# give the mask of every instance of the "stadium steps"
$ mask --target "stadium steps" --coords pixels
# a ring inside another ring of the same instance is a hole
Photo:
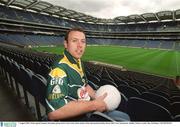
[[[13,93],[9,86],[7,84],[3,77],[0,74],[0,102],[1,106],[0,111],[0,120],[3,121],[32,121],[36,120],[34,116],[33,115],[30,110],[28,110],[24,104],[22,102],[17,96],[15,93]]]

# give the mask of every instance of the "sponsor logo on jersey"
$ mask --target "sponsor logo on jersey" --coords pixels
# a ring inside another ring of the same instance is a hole
[[[77,92],[79,100],[85,100],[89,101],[90,99],[89,95],[85,87],[82,87],[78,89]]]

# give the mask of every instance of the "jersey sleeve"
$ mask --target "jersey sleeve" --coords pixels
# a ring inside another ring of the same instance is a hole
[[[62,69],[57,67],[50,71],[49,76],[47,84],[47,93],[46,98],[47,108],[47,112],[51,112],[58,109],[59,108],[63,106],[67,103],[68,103],[68,99],[67,101],[66,97],[68,94],[68,88],[67,75]]]

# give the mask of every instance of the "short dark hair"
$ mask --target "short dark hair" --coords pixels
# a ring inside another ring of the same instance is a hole
[[[69,42],[68,41],[69,33],[72,31],[77,31],[81,32],[85,34],[84,30],[81,28],[76,27],[74,28],[73,28],[67,31],[65,35],[65,41]]]

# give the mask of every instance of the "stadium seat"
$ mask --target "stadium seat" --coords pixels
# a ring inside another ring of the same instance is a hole
[[[113,86],[118,87],[118,85],[114,82],[108,79],[101,79],[99,83],[100,85],[100,86],[108,84],[113,85]]]
[[[89,81],[93,82],[94,84],[99,85],[100,79],[97,77],[93,75],[90,75],[87,77]]]
[[[20,68],[17,62],[13,61],[12,64],[12,73],[14,80],[16,88],[16,91],[19,98],[21,98],[21,96],[18,82],[18,76],[20,69],[18,68]]]
[[[174,96],[170,97],[170,99],[171,103],[176,102],[180,102],[180,96]]]
[[[177,89],[176,87],[177,91],[173,91],[171,92],[171,96],[180,96],[180,92],[178,88]]]
[[[128,86],[118,85],[118,87],[117,87],[119,91],[123,93],[128,99],[131,97],[136,97],[140,96],[140,92],[136,89],[132,87]]]
[[[141,93],[148,91],[147,90],[144,86],[138,85],[132,85],[130,86],[136,89]]]
[[[128,99],[121,91],[121,101],[117,109],[117,110],[125,112],[127,112],[127,103]]]
[[[102,79],[106,79],[111,81],[114,82],[113,78],[111,77],[107,69],[107,68],[104,67],[102,71],[101,76]]]
[[[120,80],[115,80],[116,84],[121,85],[129,86],[129,85],[126,81]]]
[[[48,75],[50,71],[50,67],[46,64],[42,63],[41,66],[42,67],[38,69],[40,69],[39,73],[47,79],[48,77]]]
[[[91,81],[89,79],[88,84],[95,90],[96,90],[100,87],[99,86],[95,84]]]
[[[172,104],[171,102],[171,106],[170,110],[173,116],[175,117],[176,115],[180,115],[180,102],[173,102]]]
[[[41,69],[41,63],[36,61],[34,61],[34,69],[35,73],[40,74],[41,74],[40,67]]]
[[[127,111],[130,116],[131,120],[134,121],[172,121],[173,117],[172,117],[170,112],[165,108],[157,104],[140,98],[136,97],[133,97],[129,99],[127,103],[127,110],[129,111]]]
[[[176,115],[173,120],[174,121],[175,121],[179,122],[180,120],[180,115]]]
[[[150,101],[160,105],[168,110],[170,109],[170,103],[168,99],[160,95],[153,93],[147,92],[145,92],[141,94],[140,98],[144,99],[148,101]]]
[[[33,95],[35,100],[36,108],[38,119],[39,120],[41,120],[43,116],[41,112],[39,103],[41,103],[46,109],[46,104],[45,100],[46,96],[46,86],[47,82],[45,78],[42,76],[38,74],[34,75],[32,75],[32,85],[31,83],[32,91],[32,95]]]
[[[162,96],[168,99],[169,99],[169,94],[158,90],[154,90],[153,89],[149,90],[149,92],[157,94]]]
[[[25,66],[20,65],[20,71],[18,77],[19,83],[22,85],[23,89],[24,96],[26,105],[29,109],[30,108],[28,94],[27,92],[29,92],[31,95],[33,91],[31,86],[32,82],[32,76],[34,73],[30,70],[23,67]]]

